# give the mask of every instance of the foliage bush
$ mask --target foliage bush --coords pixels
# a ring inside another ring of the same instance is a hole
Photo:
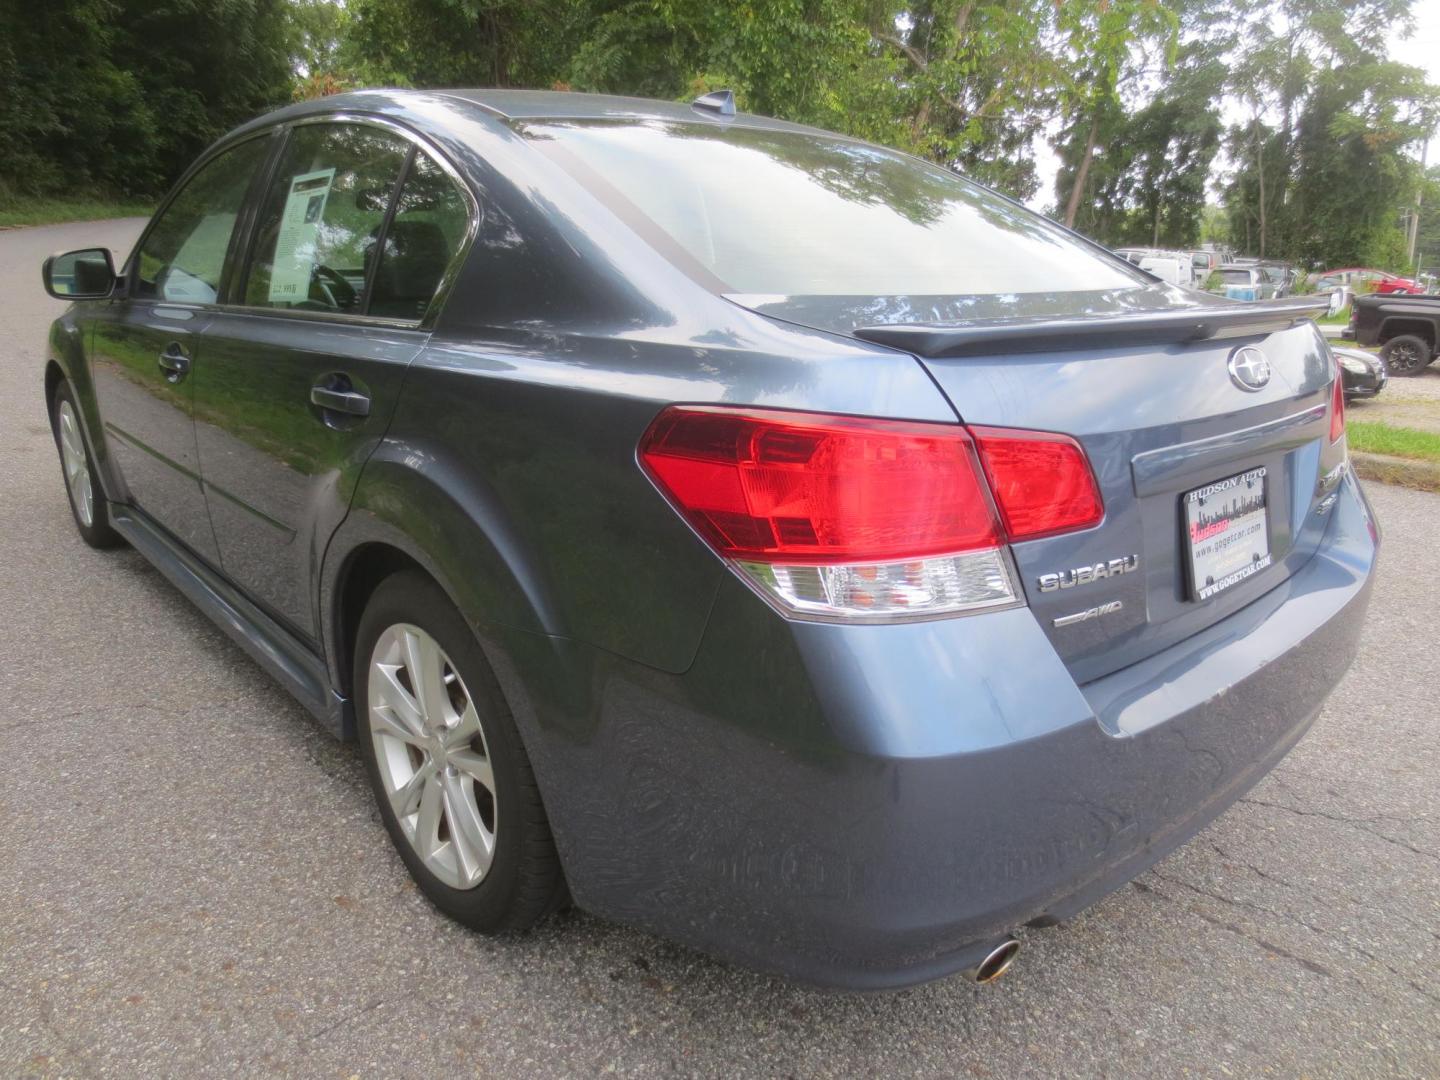
[[[0,161],[0,184],[18,195],[61,194],[72,198],[110,192],[126,196],[150,196],[162,191],[207,143],[247,118],[289,99],[292,81],[288,0],[68,0],[55,3],[7,2],[0,6]]]
[[[363,86],[478,86],[564,88],[684,100],[719,86],[733,88],[743,108],[899,147],[1026,200],[1038,194],[1037,151],[1048,141],[1060,155],[1053,213],[1104,244],[1192,248],[1203,238],[1226,241],[1238,251],[1313,265],[1402,266],[1407,249],[1396,209],[1414,202],[1420,171],[1410,152],[1440,113],[1440,94],[1421,71],[1388,60],[1385,34],[1404,21],[1415,0],[1313,0],[1288,4],[1281,20],[1263,0],[1020,0],[993,5],[960,0],[359,0],[0,0],[0,193],[154,195],[167,186],[209,140],[271,106]],[[1206,192],[1222,147],[1231,169],[1220,214],[1205,206]],[[1220,105],[1250,107],[1250,120],[1227,128]],[[1440,188],[1424,204],[1440,205]]]

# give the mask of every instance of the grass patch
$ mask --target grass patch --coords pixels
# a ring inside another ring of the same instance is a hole
[[[1333,315],[1327,314],[1316,321],[1321,325],[1347,325],[1350,317],[1350,305],[1347,304]]]
[[[149,216],[154,210],[154,204],[143,202],[100,199],[74,199],[51,197],[11,196],[0,200],[0,228],[18,227],[134,216]]]
[[[1349,447],[1353,450],[1440,463],[1440,435],[1415,429],[1395,426],[1379,421],[1351,421],[1346,426]]]

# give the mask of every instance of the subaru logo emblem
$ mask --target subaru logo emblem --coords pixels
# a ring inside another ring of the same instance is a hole
[[[1269,383],[1271,376],[1271,366],[1262,352],[1253,346],[1245,346],[1235,350],[1230,356],[1228,362],[1228,371],[1233,382],[1241,389],[1252,392],[1258,391]]]

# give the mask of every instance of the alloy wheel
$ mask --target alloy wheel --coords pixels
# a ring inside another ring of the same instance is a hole
[[[94,518],[93,486],[87,457],[77,418],[71,403],[67,400],[61,402],[58,411],[58,423],[62,461],[66,482],[76,514],[83,527],[91,527]]]
[[[1398,373],[1407,373],[1421,366],[1421,357],[1418,349],[1407,343],[1403,343],[1396,346],[1389,352],[1388,363],[1390,369]]]
[[[461,890],[477,887],[490,869],[496,845],[497,805],[493,770],[479,714],[453,663],[433,637],[417,626],[402,623],[388,627],[377,640],[370,659],[368,702],[371,734],[379,776],[399,827],[426,868],[446,885]]]

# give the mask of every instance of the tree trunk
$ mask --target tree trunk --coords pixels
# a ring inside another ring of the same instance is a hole
[[[1259,257],[1263,259],[1266,255],[1267,224],[1265,178],[1263,160],[1263,146],[1260,136],[1260,127],[1257,120],[1255,131],[1256,161],[1256,167],[1258,183],[1259,209]]]
[[[1073,228],[1081,196],[1084,188],[1093,154],[1098,133],[1099,116],[1097,111],[1089,128],[1085,148],[1077,170],[1065,211],[1064,223],[1067,228]]]
[[[1414,277],[1418,280],[1419,270],[1417,255],[1417,248],[1420,229],[1420,214],[1422,205],[1430,138],[1428,134],[1422,146],[1420,165],[1420,180],[1416,190],[1414,207],[1408,239],[1407,258],[1407,265]]]

